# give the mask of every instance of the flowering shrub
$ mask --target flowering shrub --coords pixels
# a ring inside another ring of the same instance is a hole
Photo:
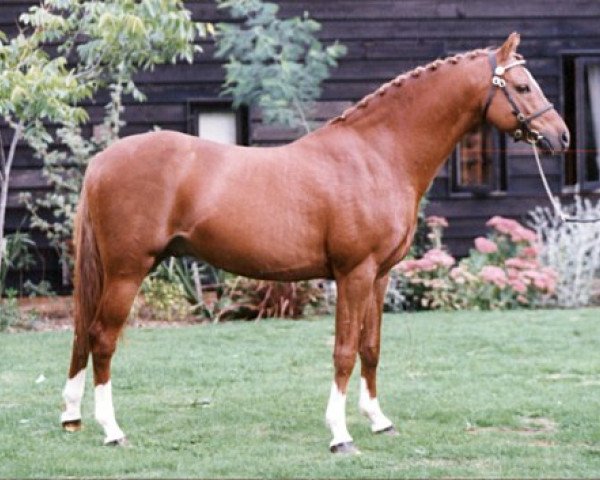
[[[441,247],[441,231],[447,224],[444,219],[435,218],[427,222],[432,230],[432,241],[435,246],[418,259],[409,259],[402,262],[393,270],[391,283],[393,290],[405,289],[402,307],[410,309],[501,309],[536,306],[544,298],[552,294],[556,288],[557,274],[550,268],[541,266],[537,258],[538,252],[537,235],[514,220],[496,216],[486,223],[493,230],[488,236],[476,238],[469,255],[457,264],[455,259]],[[388,310],[398,310],[398,296],[387,294]],[[394,298],[396,302],[390,305],[389,301]]]

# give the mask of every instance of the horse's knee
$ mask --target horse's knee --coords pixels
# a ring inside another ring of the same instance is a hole
[[[340,352],[336,352],[333,357],[335,370],[336,370],[336,376],[349,377],[351,374],[355,364],[356,358],[356,353]]]

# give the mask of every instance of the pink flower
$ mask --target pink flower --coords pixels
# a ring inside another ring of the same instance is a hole
[[[502,268],[495,266],[488,265],[483,267],[479,274],[480,277],[485,281],[493,284],[503,289],[506,285],[508,280],[505,272]]]
[[[518,301],[522,304],[528,304],[529,302],[529,300],[523,295],[518,295],[517,297],[517,301]]]
[[[544,268],[540,270],[527,270],[523,272],[523,277],[528,278],[535,288],[541,291],[549,293],[553,293],[555,289],[556,285],[556,273],[552,269]]]
[[[408,259],[403,261],[398,264],[397,269],[402,272],[404,273],[411,272],[416,269],[417,263],[417,261],[412,259]]]
[[[523,227],[519,225],[520,227],[511,232],[511,239],[515,242],[520,242],[533,243],[537,241],[537,234],[533,231],[529,229]]]
[[[443,250],[434,248],[426,252],[422,260],[427,260],[433,263],[437,266],[448,268],[454,265],[456,262],[454,258]]]
[[[539,252],[539,248],[535,245],[529,245],[521,250],[520,255],[521,256],[527,258],[535,258],[538,256]]]
[[[540,266],[537,260],[514,257],[515,258],[510,258],[505,261],[505,266],[511,268],[522,270],[531,269],[536,269]]]
[[[475,246],[477,250],[481,253],[486,254],[490,254],[498,252],[498,247],[496,243],[484,237],[477,237],[475,240]]]
[[[436,266],[436,263],[432,260],[424,256],[423,258],[417,261],[418,263],[418,269],[424,271],[431,271],[435,270]]]
[[[486,225],[493,228],[499,232],[505,234],[509,235],[518,228],[522,227],[519,223],[514,220],[503,217],[497,216],[493,216],[486,224]]]
[[[532,243],[537,240],[537,236],[535,232],[524,227],[514,220],[498,216],[494,216],[485,224],[488,226],[493,228],[500,233],[509,236],[513,242],[523,242]]]
[[[510,286],[515,292],[523,294],[527,291],[527,285],[519,278],[509,279],[509,284]]]
[[[508,267],[506,271],[508,276],[509,280],[514,279],[516,279],[520,277],[520,270],[513,268]]]
[[[463,277],[464,270],[459,266],[460,267],[455,267],[450,270],[449,275],[453,280],[456,280],[462,277]]]
[[[438,216],[430,216],[425,219],[427,225],[431,228],[436,227],[441,227],[443,228],[448,227],[448,223],[446,219],[444,217]]]

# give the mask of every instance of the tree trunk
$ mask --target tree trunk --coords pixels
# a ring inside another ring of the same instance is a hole
[[[15,127],[15,129],[7,158],[5,163],[0,186],[0,271],[3,267],[5,243],[5,233],[4,233],[7,204],[9,184],[10,174],[16,150],[17,144],[22,134],[23,128],[22,122]],[[4,292],[0,292],[1,295]]]

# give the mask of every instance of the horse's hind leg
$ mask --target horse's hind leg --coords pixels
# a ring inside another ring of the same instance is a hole
[[[107,277],[102,296],[98,315],[90,327],[90,344],[93,362],[95,393],[95,417],[104,430],[105,436],[104,443],[122,445],[126,443],[125,435],[116,421],[112,398],[112,388],[110,376],[110,364],[120,332],[127,319],[132,304],[144,275],[108,277]]]
[[[360,328],[372,302],[375,273],[375,267],[370,264],[363,264],[348,274],[336,276],[338,297],[336,307],[336,320],[334,358],[335,378],[331,388],[331,392],[326,413],[326,420],[331,430],[333,436],[329,449],[334,453],[354,453],[358,452],[347,429],[345,412],[347,385],[354,366],[359,345]]]
[[[392,423],[383,413],[377,400],[376,381],[376,374],[380,353],[380,335],[384,296],[387,287],[388,279],[387,275],[376,281],[372,304],[365,319],[361,333],[359,352],[361,359],[361,375],[359,405],[360,412],[371,421],[371,428],[374,433],[384,433],[395,436],[397,432]]]

